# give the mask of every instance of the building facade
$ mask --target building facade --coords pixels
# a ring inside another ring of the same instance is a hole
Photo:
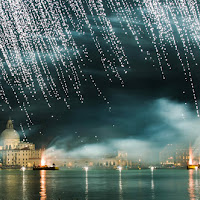
[[[190,157],[189,152],[189,145],[184,145],[178,144],[180,145],[174,144],[167,144],[160,153],[159,156],[161,166],[166,167],[185,167],[188,165]],[[195,164],[198,164],[199,162],[198,158],[200,157],[198,156],[196,156],[196,153],[195,156],[193,158],[193,163],[195,160]],[[192,148],[192,152],[196,151],[194,150],[196,149]]]
[[[99,169],[101,168],[104,169],[118,169],[116,168],[121,167],[124,169],[129,169],[133,167],[133,162],[127,159],[127,153],[122,151],[118,151],[118,153],[112,154],[114,153],[109,154],[99,157],[84,157],[80,158],[66,157],[56,159],[54,154],[49,153],[45,154],[47,165],[51,165],[52,164],[52,160],[53,158],[53,162],[56,163],[57,166],[67,168],[82,168],[87,166],[88,167]]]
[[[1,142],[2,146],[0,146],[0,150],[1,160],[2,167],[9,168],[19,168],[24,166],[25,167],[32,167],[35,165],[40,165],[41,161],[41,153],[42,153],[41,149],[37,150],[35,148],[35,144],[27,142],[28,141],[20,141],[20,137],[17,131],[15,129],[14,131],[12,120],[8,120],[6,127],[6,128],[1,134]]]

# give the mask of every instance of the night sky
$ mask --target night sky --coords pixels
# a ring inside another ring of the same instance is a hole
[[[0,4],[0,53],[1,89],[0,130],[3,131],[7,120],[10,116],[14,122],[15,129],[19,132],[23,139],[23,131],[30,141],[36,143],[38,147],[44,146],[48,147],[69,137],[76,138],[93,138],[86,141],[93,143],[98,137],[98,143],[113,139],[126,139],[151,142],[155,145],[161,147],[168,143],[181,142],[190,135],[198,136],[199,121],[198,114],[199,108],[194,105],[198,103],[200,89],[199,52],[199,6],[195,0],[190,2],[174,0],[166,1],[136,1],[122,0],[114,1],[108,0],[102,1],[68,0],[32,1],[21,0],[19,4],[6,1]],[[74,77],[79,77],[80,83],[78,90]],[[49,72],[48,77],[44,69],[48,66]],[[47,96],[48,102],[44,97],[43,90]],[[81,55],[76,54],[75,46]],[[52,91],[53,81],[56,86]],[[9,106],[6,102],[5,96],[9,102]],[[68,94],[64,93],[67,87]],[[85,100],[82,104],[82,95]],[[28,99],[24,98],[24,93]]]

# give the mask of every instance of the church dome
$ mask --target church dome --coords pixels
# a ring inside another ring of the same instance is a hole
[[[2,140],[8,140],[12,139],[11,140],[15,139],[20,140],[20,137],[17,131],[15,129],[14,131],[12,120],[8,120],[6,127],[6,129],[2,132],[1,137]]]

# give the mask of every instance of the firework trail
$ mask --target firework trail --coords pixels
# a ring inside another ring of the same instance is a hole
[[[97,67],[96,62],[100,63],[98,66],[108,80],[112,83],[114,79],[118,80],[122,87],[124,87],[124,82],[122,75],[127,73],[130,69],[129,60],[132,60],[126,54],[122,39],[127,36],[131,36],[132,40],[135,41],[140,50],[145,56],[145,60],[150,61],[153,67],[160,69],[161,76],[165,81],[167,72],[176,68],[173,64],[170,53],[173,52],[183,70],[185,81],[189,82],[191,89],[198,118],[199,116],[199,109],[196,90],[197,84],[193,80],[193,68],[198,66],[197,59],[200,46],[199,39],[199,6],[196,0],[139,0],[137,1],[123,0],[30,0],[5,0],[0,2],[0,69],[1,73],[0,86],[0,94],[2,101],[11,111],[14,104],[18,104],[19,109],[26,114],[28,129],[33,124],[29,107],[42,96],[49,107],[51,108],[53,100],[63,101],[68,109],[71,107],[70,96],[74,93],[82,104],[84,101],[83,88],[86,83],[93,85],[96,89],[97,93],[106,103],[111,111],[110,103],[99,87],[95,79],[93,72],[89,73],[91,66]],[[125,36],[119,37],[115,29],[116,23]],[[143,42],[144,38],[151,42],[151,46],[147,48]],[[88,44],[87,40],[94,45],[93,51]],[[4,108],[1,105],[3,113]]]

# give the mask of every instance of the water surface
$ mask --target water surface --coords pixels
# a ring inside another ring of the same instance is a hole
[[[122,172],[115,170],[90,170],[87,172],[80,170],[39,171],[25,170],[27,171],[11,170],[0,170],[0,199],[9,200],[35,200],[39,199],[44,200],[66,200],[98,200],[106,199],[111,200],[131,200],[138,199],[145,200],[152,199],[165,200],[174,199],[179,200],[189,199],[191,200],[200,199],[200,171],[192,170],[179,170],[173,169],[163,170],[155,170],[153,171],[149,170],[122,170]]]

